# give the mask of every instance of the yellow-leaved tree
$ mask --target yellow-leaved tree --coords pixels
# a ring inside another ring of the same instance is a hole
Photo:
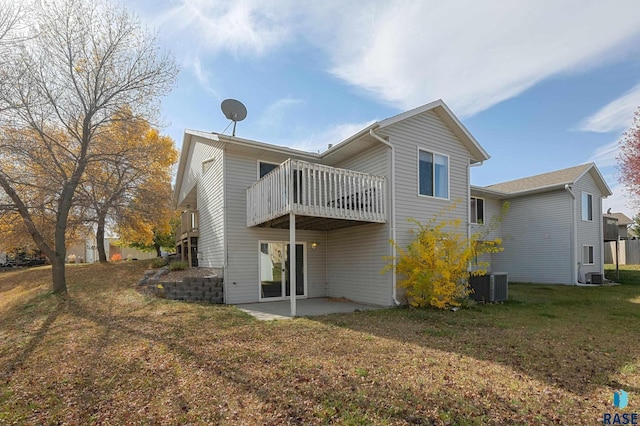
[[[133,247],[143,251],[155,251],[157,256],[161,256],[161,248],[171,252],[175,247],[175,231],[180,222],[179,212],[171,208],[170,204],[172,192],[172,188],[167,175],[167,180],[156,180],[148,182],[142,187],[138,197],[134,198],[119,217],[115,229],[120,238],[121,245]]]
[[[484,254],[501,252],[501,239],[488,239],[487,235],[497,226],[508,209],[508,203],[504,203],[502,214],[493,218],[492,223],[482,227],[484,231],[474,233],[467,237],[466,229],[461,230],[462,222],[459,218],[446,218],[447,213],[455,209],[455,205],[445,209],[424,224],[414,219],[407,219],[417,225],[417,230],[412,231],[416,236],[406,248],[400,247],[395,241],[391,241],[397,251],[396,257],[388,257],[389,262],[382,272],[394,270],[403,277],[397,284],[406,290],[406,296],[411,306],[418,307],[430,306],[442,309],[459,306],[470,293],[468,282],[470,276],[485,275],[488,263],[477,259]]]
[[[79,204],[84,206],[87,219],[95,227],[99,261],[107,262],[104,246],[105,228],[109,225],[117,230],[124,245],[133,245],[139,248],[153,248],[156,244],[154,234],[163,235],[171,234],[171,222],[174,214],[169,207],[171,196],[171,170],[179,155],[171,138],[163,136],[145,120],[132,116],[129,108],[122,108],[109,126],[99,137],[105,141],[93,152],[98,160],[89,163],[84,176],[84,180],[79,189]],[[161,246],[167,246],[163,240],[156,249],[159,256]]]

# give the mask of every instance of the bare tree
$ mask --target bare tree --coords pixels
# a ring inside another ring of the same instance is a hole
[[[104,0],[43,0],[29,15],[29,36],[19,42],[11,61],[1,63],[0,77],[5,83],[0,88],[0,108],[5,108],[0,139],[0,186],[13,202],[34,242],[52,263],[54,293],[66,293],[65,266],[65,238],[77,188],[81,183],[87,166],[92,162],[101,160],[100,135],[112,123],[120,119],[117,111],[125,107],[130,109],[132,116],[150,119],[156,115],[159,98],[170,90],[178,72],[172,56],[160,50],[155,37],[142,27],[137,19],[121,7],[111,5]],[[45,237],[46,231],[33,219],[37,206],[31,204],[34,193],[48,200],[47,208],[55,215],[55,230],[52,244]]]

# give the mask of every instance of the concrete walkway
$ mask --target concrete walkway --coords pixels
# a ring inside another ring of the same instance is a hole
[[[297,317],[314,316],[324,315],[338,313],[348,313],[367,310],[383,309],[385,307],[326,298],[314,298],[310,299],[298,299],[296,305]],[[290,312],[290,300],[283,301],[265,302],[235,305],[241,310],[251,315],[260,320],[281,320],[292,319]]]

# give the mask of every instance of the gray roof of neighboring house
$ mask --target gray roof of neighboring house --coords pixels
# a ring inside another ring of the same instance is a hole
[[[618,220],[618,225],[623,225],[625,226],[634,223],[632,219],[631,219],[623,213],[619,212],[615,212],[617,213],[612,213],[604,214],[605,217],[610,217],[614,218]]]
[[[523,178],[487,186],[482,189],[504,194],[508,196],[523,195],[527,193],[540,192],[557,189],[573,184],[589,171],[605,197],[613,194],[593,162],[564,169]]]

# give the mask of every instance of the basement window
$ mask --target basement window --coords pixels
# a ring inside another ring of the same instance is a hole
[[[583,245],[583,265],[590,265],[594,264],[594,246],[587,245]]]

